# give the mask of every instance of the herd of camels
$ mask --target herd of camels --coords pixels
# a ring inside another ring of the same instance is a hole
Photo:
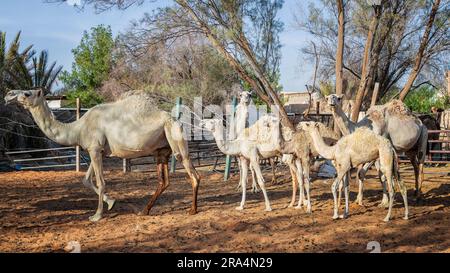
[[[350,169],[358,167],[357,176],[360,183],[356,202],[362,205],[363,197],[363,182],[366,171],[375,163],[378,170],[383,191],[382,207],[388,207],[388,212],[383,221],[389,221],[394,199],[394,181],[396,181],[404,202],[404,219],[408,219],[408,208],[406,188],[399,176],[397,157],[397,152],[404,152],[411,161],[415,175],[415,195],[419,197],[423,179],[422,172],[427,146],[427,129],[418,118],[413,115],[401,101],[393,100],[385,104],[371,107],[364,118],[356,124],[345,115],[341,107],[342,96],[332,95],[325,97],[331,109],[334,120],[343,136],[319,122],[300,122],[294,131],[281,125],[279,118],[270,114],[262,117],[252,125],[247,128],[248,106],[251,101],[250,92],[242,92],[233,123],[230,137],[226,138],[222,119],[205,119],[201,121],[201,126],[213,135],[219,148],[224,154],[237,156],[241,173],[239,185],[242,189],[242,201],[236,209],[240,210],[244,209],[246,198],[248,170],[252,175],[254,189],[260,188],[264,197],[266,211],[272,211],[260,165],[260,160],[281,157],[283,162],[288,165],[292,178],[292,196],[289,207],[293,207],[299,190],[298,208],[305,206],[308,213],[312,212],[310,193],[310,165],[319,155],[323,158],[331,160],[337,171],[337,176],[331,188],[334,201],[333,219],[348,217]],[[98,105],[92,108],[78,120],[71,123],[62,123],[55,118],[47,104],[42,90],[10,90],[5,97],[6,103],[18,103],[31,112],[36,123],[46,136],[57,143],[67,146],[79,145],[89,153],[91,162],[82,183],[94,191],[99,197],[97,211],[89,220],[97,221],[102,218],[104,202],[110,211],[116,202],[105,193],[105,185],[102,160],[104,156],[113,156],[123,158],[134,158],[151,155],[156,156],[158,187],[141,213],[147,215],[157,199],[169,185],[168,161],[171,154],[184,165],[192,186],[192,206],[189,212],[194,215],[197,211],[197,196],[200,178],[190,159],[187,140],[183,138],[183,132],[180,123],[173,119],[169,113],[158,109],[156,102],[144,92],[131,91],[115,102]],[[345,208],[343,215],[338,214],[342,189],[344,190]],[[92,182],[95,173],[96,184]]]

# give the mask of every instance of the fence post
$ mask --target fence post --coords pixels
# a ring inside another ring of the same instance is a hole
[[[123,159],[123,173],[127,173],[128,172],[130,168],[129,163],[129,159]]]
[[[181,111],[182,99],[181,97],[177,97],[176,100],[176,120],[179,120],[181,116]],[[170,169],[171,173],[174,173],[176,169],[176,159],[174,155],[172,155],[171,158],[171,167]]]
[[[78,144],[76,147],[76,172],[80,172],[80,147]],[[81,107],[80,102],[80,98],[76,98],[76,119],[79,120],[80,118]]]
[[[225,165],[224,180],[224,181],[228,181],[230,173],[231,165],[231,157],[230,155],[226,155]],[[234,119],[234,117],[236,110],[237,104],[237,100],[235,96],[233,96],[232,100],[232,104],[231,119]],[[232,125],[234,125],[233,123]]]

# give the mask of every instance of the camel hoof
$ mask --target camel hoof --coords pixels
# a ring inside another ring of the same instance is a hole
[[[312,214],[312,208],[310,207],[308,207],[306,211],[308,214]]]
[[[264,210],[267,212],[273,211],[272,210],[272,208],[270,207],[268,207]]]
[[[382,220],[385,222],[389,222],[390,218],[388,217],[387,217]]]
[[[89,217],[89,219],[91,222],[95,222],[99,221],[102,217],[102,214],[98,213],[94,214],[94,215]]]
[[[302,208],[302,206],[300,204],[296,206],[295,209],[297,209],[297,210]]]
[[[197,210],[193,208],[191,208],[188,212],[189,215],[193,215],[197,214]]]
[[[335,214],[336,215],[333,215],[332,219],[334,220],[339,219],[339,215]]]
[[[139,212],[136,214],[139,216],[148,216],[149,215],[149,211],[144,210]]]
[[[110,199],[106,201],[106,202],[108,206],[108,211],[110,211],[114,206],[116,201],[114,199]]]
[[[344,219],[348,218],[348,214],[343,214],[339,216],[340,219]]]
[[[239,206],[235,208],[236,210],[241,211],[245,208],[243,206]]]
[[[386,197],[386,200],[384,197],[382,201],[378,206],[378,207],[383,208],[388,208],[389,206],[389,201]]]
[[[290,203],[287,207],[288,208],[292,208],[294,205],[294,203]]]
[[[407,215],[403,217],[404,220],[408,220],[409,218]]]

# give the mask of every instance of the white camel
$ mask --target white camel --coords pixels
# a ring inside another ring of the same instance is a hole
[[[280,139],[278,134],[279,130],[271,130],[271,135],[268,135],[264,128],[267,127],[269,116],[265,116],[260,119],[251,127],[244,130],[241,135],[247,135],[245,136],[239,136],[234,140],[225,140],[223,121],[220,119],[212,119],[202,120],[201,125],[202,127],[211,132],[218,146],[222,153],[239,157],[240,169],[240,182],[242,189],[242,198],[240,206],[235,209],[241,210],[244,209],[246,198],[246,189],[247,177],[249,166],[255,171],[256,180],[264,195],[266,211],[271,211],[270,202],[266,191],[264,178],[258,161],[263,158],[269,158],[280,154],[279,148],[277,149],[273,148],[273,143],[279,143],[279,141],[273,141],[273,139]]]
[[[97,212],[88,219],[92,221],[97,221],[102,218],[103,210],[103,201],[108,204],[108,209],[111,209],[115,201],[109,198],[105,193],[105,185],[102,160],[102,156],[114,156],[124,158],[133,158],[151,155],[155,155],[157,160],[157,170],[159,185],[154,194],[142,212],[147,215],[157,199],[169,185],[168,168],[168,158],[172,152],[181,161],[191,180],[192,190],[192,206],[189,214],[195,214],[197,210],[197,195],[199,183],[199,175],[191,163],[188,152],[187,141],[183,139],[182,128],[167,112],[160,110],[149,96],[142,92],[130,92],[121,99],[115,102],[98,105],[92,108],[77,121],[70,123],[62,123],[55,118],[47,104],[42,90],[14,90],[7,93],[5,99],[6,103],[17,102],[30,111],[36,123],[48,138],[63,146],[73,146],[78,145],[89,152],[91,163],[84,179],[83,184],[96,192],[99,197]],[[97,188],[93,185],[91,180],[94,171],[95,173]]]
[[[327,101],[332,110],[333,117],[336,123],[343,135],[347,135],[353,132],[358,128],[365,127],[372,129],[375,133],[386,137],[391,141],[393,146],[397,152],[405,152],[414,167],[415,177],[416,198],[420,197],[421,188],[423,180],[423,165],[425,160],[428,136],[428,130],[417,117],[414,116],[404,103],[398,100],[393,100],[384,105],[379,105],[371,107],[367,112],[367,114],[362,120],[357,123],[352,122],[341,109],[342,96],[333,94],[327,97]],[[358,173],[359,179],[359,188],[357,202],[362,205],[363,191],[363,180],[366,172],[371,165],[371,163],[365,165],[361,172]],[[386,205],[387,201],[385,193],[383,197],[382,205]],[[386,179],[382,178],[383,182]]]
[[[398,171],[398,164],[395,150],[389,140],[375,133],[367,128],[358,128],[352,133],[342,138],[333,146],[327,146],[319,132],[317,125],[310,125],[306,124],[306,129],[311,136],[315,147],[319,154],[325,158],[333,161],[338,175],[332,186],[332,190],[334,201],[334,208],[333,219],[339,218],[338,211],[339,205],[339,201],[337,197],[337,191],[340,184],[344,181],[345,205],[345,213],[340,217],[345,218],[348,216],[348,175],[352,167],[379,159],[380,163],[380,170],[385,176],[387,181],[389,196],[389,209],[384,221],[389,221],[391,214],[394,198],[394,191],[393,176],[395,176],[403,198],[405,209],[405,214],[404,219],[408,219],[408,208],[406,187],[400,179]],[[346,175],[347,179],[344,179]]]
[[[242,133],[247,127],[249,115],[249,105],[251,102],[251,98],[252,92],[242,91],[239,96],[240,97],[238,105],[236,107],[235,115],[232,121],[230,131],[230,140],[238,138],[238,136],[243,137],[249,137]],[[272,171],[272,184],[276,184],[276,179],[275,164],[273,158],[269,158],[270,163]],[[252,178],[252,192],[258,192],[257,184],[254,170],[250,167]],[[239,182],[238,189],[242,186]]]

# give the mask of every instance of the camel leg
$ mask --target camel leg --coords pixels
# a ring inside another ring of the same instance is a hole
[[[262,172],[259,165],[259,160],[257,160],[257,157],[254,157],[254,158],[250,160],[250,163],[253,168],[254,168],[258,183],[262,191],[264,196],[265,202],[266,211],[272,211],[266,190],[263,177]]]
[[[305,187],[306,195],[307,200],[305,200],[304,204],[307,208],[307,213],[311,213],[312,211],[310,195],[310,171],[309,158],[303,158],[302,161],[303,170],[304,178],[304,183]]]
[[[241,158],[239,162],[240,162],[241,166],[240,167],[241,172],[240,175],[240,181],[242,189],[242,199],[240,204],[241,205],[235,208],[238,210],[243,210],[245,205],[246,197],[246,186],[248,173],[249,163],[248,165],[248,160],[244,158]]]
[[[179,124],[172,122],[167,122],[164,128],[167,140],[171,148],[173,153],[177,158],[181,157],[183,165],[191,181],[192,191],[192,206],[189,212],[192,215],[197,213],[197,201],[198,189],[200,182],[200,177],[198,173],[194,167],[190,159],[188,150],[188,146],[187,142],[183,137],[181,126]]]
[[[298,204],[296,207],[296,209],[300,209],[304,203],[305,199],[304,188],[304,179],[303,172],[304,174],[303,167],[303,166],[300,160],[299,159],[295,159],[296,173],[298,181],[299,193],[299,199]]]
[[[297,184],[298,182],[296,170],[295,166],[294,166],[291,161],[288,165],[289,165],[289,169],[291,174],[292,180],[292,196],[290,204],[289,203],[288,207],[293,207],[295,203],[296,199],[296,193],[298,189],[298,185]]]
[[[409,152],[410,151],[406,152],[406,154],[408,157],[409,158],[414,170],[415,182],[415,196],[418,200],[420,195],[420,194],[418,190],[419,188],[419,175],[420,170],[418,161],[416,157],[416,153],[414,152]]]
[[[333,196],[334,204],[334,208],[333,219],[337,219],[339,218],[338,211],[338,206],[337,193],[339,185],[341,182],[343,178],[343,174],[342,173],[338,173],[338,175],[331,187],[331,189]],[[345,176],[345,173],[344,174]]]
[[[386,178],[389,197],[389,203],[388,212],[385,218],[384,219],[385,223],[389,221],[391,216],[394,199],[394,189],[393,180],[394,170],[396,169],[395,164],[395,153],[391,151],[380,151],[380,159],[379,157],[380,165],[380,169]]]
[[[272,185],[276,185],[277,183],[276,173],[276,169],[275,162],[273,158],[269,158],[269,162],[271,166],[272,174],[272,179],[271,183]]]
[[[252,179],[252,192],[255,193],[259,193],[260,191],[257,186],[257,181],[254,170],[250,166],[250,170]]]
[[[239,172],[240,174],[242,173],[240,160],[238,157],[237,161],[238,161]],[[240,190],[241,186],[242,188],[241,180],[240,178],[237,188],[236,189],[236,190]]]
[[[343,179],[344,189],[345,203],[345,207],[344,214],[339,217],[341,218],[347,218],[349,214],[349,186],[350,176],[350,172],[347,172]]]
[[[94,171],[92,163],[89,166],[88,171],[87,171],[85,176],[82,181],[83,185],[88,188],[92,190],[98,195],[99,195],[99,191],[98,190],[93,183],[93,181],[92,180]],[[111,210],[113,207],[115,203],[115,200],[108,197],[106,193],[104,193],[103,196],[103,201],[107,203],[108,207],[108,210]]]
[[[421,191],[422,185],[424,178],[424,174],[423,169],[426,157],[426,153],[428,142],[428,129],[424,126],[422,126],[421,135],[419,139],[419,145],[417,149],[418,172],[417,184],[416,187],[416,195],[417,199],[420,199],[421,195]]]
[[[381,203],[377,206],[379,207],[388,208],[389,204],[389,201],[387,189],[386,185],[387,181],[386,177],[382,171],[381,173],[380,161],[376,159],[375,164],[376,168],[378,172],[378,174],[382,188],[383,192],[383,195]]]
[[[403,199],[405,210],[405,215],[403,219],[407,220],[408,218],[409,212],[407,196],[407,189],[403,181],[399,178],[398,177],[397,182]]]
[[[98,191],[99,200],[98,201],[98,207],[96,212],[93,216],[89,217],[89,221],[95,222],[101,219],[102,218],[103,210],[103,202],[104,188],[105,184],[103,175],[102,156],[101,152],[99,151],[89,151],[89,153],[95,174]]]
[[[386,174],[387,178],[387,182],[389,197],[389,205],[388,212],[385,218],[384,219],[385,222],[388,222],[390,219],[392,211],[393,204],[394,198],[394,192],[392,179],[392,175],[388,176]]]
[[[357,172],[358,188],[358,194],[356,199],[355,202],[361,206],[363,206],[363,181],[365,176],[364,167],[359,166]]]
[[[159,155],[157,157],[157,171],[158,187],[152,197],[147,204],[140,214],[141,215],[148,215],[151,209],[154,205],[158,197],[166,190],[169,185],[168,161],[168,157],[167,155],[163,156]]]

